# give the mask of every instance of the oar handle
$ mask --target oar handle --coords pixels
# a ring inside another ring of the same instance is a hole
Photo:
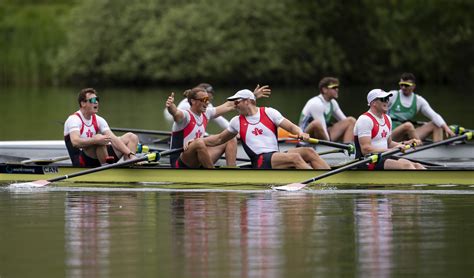
[[[350,154],[355,153],[355,149],[354,145],[350,144],[346,144],[335,142],[313,138],[308,138],[310,139],[304,140],[303,138],[293,134],[289,134],[289,137],[301,140],[303,140],[311,144],[316,144],[334,147],[337,148],[339,148],[347,150],[349,153]]]

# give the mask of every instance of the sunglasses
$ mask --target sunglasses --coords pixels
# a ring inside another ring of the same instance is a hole
[[[385,97],[383,98],[378,98],[378,100],[380,100],[381,102],[385,102],[384,103],[389,101],[389,97]]]
[[[410,82],[403,81],[399,82],[399,85],[402,87],[410,87],[415,85],[415,84],[411,82]]]
[[[98,103],[99,101],[99,97],[93,97],[89,99],[86,99],[86,103],[87,102],[94,104]]]
[[[234,105],[237,105],[245,99],[237,99],[235,100],[234,101]]]
[[[209,101],[209,97],[206,96],[206,97],[201,98],[197,99],[199,98],[194,98],[194,99],[199,101],[203,103],[208,103]]]

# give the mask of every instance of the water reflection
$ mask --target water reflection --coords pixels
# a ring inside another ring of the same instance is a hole
[[[357,271],[361,276],[367,273],[371,273],[373,277],[391,277],[393,267],[393,234],[392,211],[392,205],[390,200],[384,196],[376,195],[370,195],[369,196],[359,197],[355,198],[354,210],[355,226],[355,237],[357,248],[358,267]]]
[[[65,263],[67,266],[67,276],[72,277],[100,277],[109,276],[109,268],[110,240],[109,199],[101,196],[86,194],[70,193],[66,195],[65,206],[65,246],[66,254]]]
[[[474,224],[471,220],[474,208],[470,195],[417,194],[357,193],[309,193],[283,194],[272,192],[247,193],[229,192],[82,192],[19,192],[0,191],[0,275],[7,277],[14,273],[29,277],[33,268],[36,276],[48,276],[51,268],[62,270],[65,276],[112,277],[160,276],[165,277],[288,277],[352,276],[365,277],[444,276],[467,277],[473,273],[474,247]],[[26,261],[31,268],[23,268]]]

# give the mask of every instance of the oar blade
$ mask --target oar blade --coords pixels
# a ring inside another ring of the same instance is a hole
[[[37,187],[42,187],[52,183],[46,180],[38,180],[36,181],[20,183],[16,183],[10,184],[10,187],[26,188]]]
[[[274,190],[281,191],[296,191],[300,190],[308,185],[301,183],[291,183],[293,184],[289,184],[281,186],[273,187]]]

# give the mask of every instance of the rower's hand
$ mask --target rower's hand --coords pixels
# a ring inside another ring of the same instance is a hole
[[[309,134],[304,132],[300,132],[298,135],[298,137],[300,140],[307,141],[310,139],[310,135]]]
[[[92,140],[93,138],[95,144],[100,145],[109,145],[107,144],[111,143],[111,137],[106,135],[101,134],[97,134],[92,137]]]
[[[261,87],[260,86],[258,83],[257,85],[253,92],[257,100],[257,98],[259,98],[263,97],[266,98],[270,97],[271,93],[271,90],[269,86],[267,85],[265,85]]]
[[[195,140],[193,139],[192,139],[189,141],[185,144],[184,143],[183,150],[184,151],[185,151],[189,148],[190,144],[193,144],[191,143]]]
[[[169,106],[174,105],[174,92],[172,92],[170,96],[167,99],[166,104],[166,108],[171,107]]]
[[[407,141],[405,141],[401,144],[408,145],[409,145],[413,147],[414,149],[417,146],[423,145],[423,142],[421,140],[417,139],[411,139]]]
[[[456,133],[448,127],[447,126],[443,128],[445,132],[445,136],[448,137],[452,137],[456,136]]]

